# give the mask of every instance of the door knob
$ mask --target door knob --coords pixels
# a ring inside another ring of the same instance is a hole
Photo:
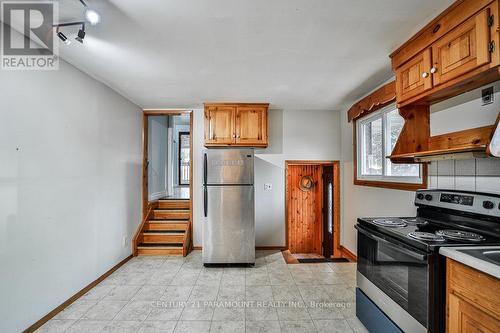
[[[423,78],[425,78],[429,77],[429,73],[427,72],[423,72],[422,75]]]
[[[431,73],[433,74],[437,72],[437,68],[436,67],[432,67],[430,70],[430,74]]]

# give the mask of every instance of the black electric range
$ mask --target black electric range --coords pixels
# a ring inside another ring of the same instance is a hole
[[[480,193],[443,190],[419,190],[415,196],[417,217],[385,217],[359,218],[356,227],[358,231],[357,298],[357,315],[370,331],[399,332],[444,332],[445,286],[445,258],[439,255],[439,248],[447,246],[500,246],[500,195]]]
[[[468,246],[479,245],[484,246],[500,244],[500,233],[495,234],[491,234],[490,230],[495,227],[495,223],[489,230],[480,230],[458,226],[454,223],[445,220],[417,217],[384,217],[380,218],[358,218],[360,224],[393,237],[413,247],[426,251],[438,251],[439,247],[452,246]],[[380,225],[388,222],[391,226]],[[448,232],[452,230],[456,232]]]

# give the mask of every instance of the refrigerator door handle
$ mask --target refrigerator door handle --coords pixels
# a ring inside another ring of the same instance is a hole
[[[204,216],[207,217],[208,203],[208,190],[206,184],[204,187]]]
[[[207,178],[208,168],[207,153],[204,153],[204,175],[203,184],[206,185],[207,185]]]

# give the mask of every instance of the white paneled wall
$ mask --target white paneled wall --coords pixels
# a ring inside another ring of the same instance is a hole
[[[500,193],[500,158],[478,158],[480,159],[458,160],[449,160],[432,162],[429,166],[429,179],[428,188],[452,189],[492,193]]]

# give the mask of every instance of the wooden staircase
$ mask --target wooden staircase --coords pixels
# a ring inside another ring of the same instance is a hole
[[[134,238],[133,247],[133,251],[134,255],[181,255],[186,256],[189,252],[191,244],[190,200],[159,200],[150,203],[145,217]]]

